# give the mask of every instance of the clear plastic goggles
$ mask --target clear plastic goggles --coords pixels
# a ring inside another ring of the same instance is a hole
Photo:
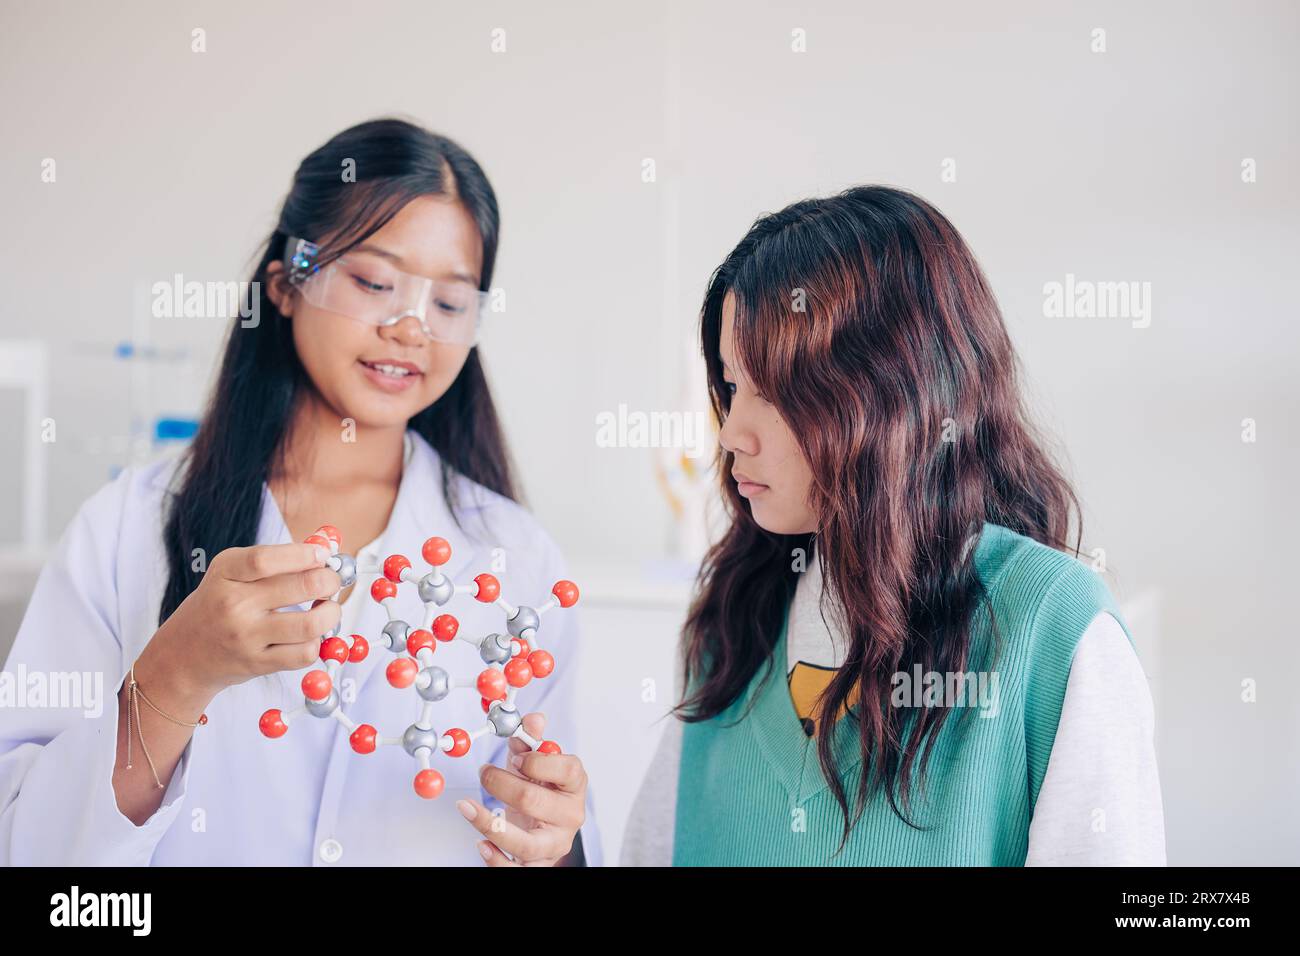
[[[414,316],[427,336],[435,341],[470,346],[476,344],[483,315],[486,311],[488,294],[470,283],[456,280],[438,280],[401,271],[385,256],[367,250],[352,250],[322,266],[318,265],[319,247],[310,241],[290,236],[286,245],[285,265],[289,280],[313,306],[380,328],[395,324],[407,316]]]

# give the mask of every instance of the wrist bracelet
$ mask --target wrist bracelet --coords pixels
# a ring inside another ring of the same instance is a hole
[[[138,701],[142,698],[153,710],[165,719],[178,725],[194,728],[208,723],[206,713],[201,714],[198,721],[193,723],[179,720],[162,711],[143,693],[135,677],[133,663],[130,670],[130,681],[128,686],[127,733],[127,756],[126,769],[132,769],[131,752],[131,721],[133,712],[141,746],[154,777],[158,789],[164,789],[144,739]]]

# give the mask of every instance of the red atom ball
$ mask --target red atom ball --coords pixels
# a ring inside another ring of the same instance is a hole
[[[534,677],[544,678],[550,675],[556,666],[553,656],[545,650],[538,650],[531,653],[527,660],[531,667]]]
[[[382,603],[383,600],[396,596],[397,590],[396,584],[384,577],[379,577],[372,583],[370,591],[372,598],[377,602]]]
[[[561,747],[554,741],[548,740],[542,742],[538,748],[538,752],[550,754],[562,754]]]
[[[451,545],[443,538],[434,536],[426,540],[422,548],[422,555],[426,562],[432,566],[437,567],[445,564],[451,559]]]
[[[490,701],[500,700],[507,696],[507,679],[502,671],[492,668],[488,668],[481,672],[476,682],[476,686],[482,697]]]
[[[369,645],[367,640],[363,636],[356,634],[352,634],[352,646],[349,655],[349,662],[358,663],[362,661],[367,657],[369,650]]]
[[[579,598],[579,590],[577,586],[574,582],[566,580],[561,580],[554,585],[552,592],[559,602],[561,607],[566,608],[571,607],[577,603]]]
[[[281,709],[269,709],[259,719],[259,728],[263,735],[269,738],[280,738],[288,731],[288,726],[283,722]]]
[[[397,658],[390,663],[386,670],[386,676],[391,686],[401,689],[409,687],[414,681],[418,672],[418,664],[410,658]]]
[[[301,689],[307,698],[314,701],[323,701],[328,697],[332,688],[332,682],[328,674],[323,670],[316,669],[311,671],[302,678]]]
[[[435,618],[432,624],[435,638],[440,641],[448,642],[454,639],[458,631],[459,622],[452,614],[442,614]]]
[[[473,578],[479,588],[475,598],[483,603],[491,603],[499,597],[500,591],[500,584],[497,578],[488,573],[483,573]]]
[[[362,724],[353,731],[349,739],[352,749],[359,754],[368,754],[375,751],[377,743],[377,729],[369,724]]]
[[[430,631],[422,629],[415,629],[410,632],[407,639],[407,652],[413,657],[417,657],[420,650],[427,648],[433,651],[436,647],[434,635]]]
[[[514,658],[504,666],[504,674],[509,684],[517,688],[527,685],[533,679],[533,672],[528,660],[521,658]]]
[[[468,733],[464,730],[460,728],[452,728],[446,731],[446,736],[450,736],[453,741],[453,745],[451,749],[446,752],[448,756],[455,757],[460,757],[465,755],[470,749],[471,742]]]
[[[331,637],[322,642],[320,652],[320,660],[327,661],[332,659],[344,664],[348,660],[349,650],[346,642],[341,637]]]
[[[438,771],[431,769],[419,771],[414,780],[414,789],[419,796],[425,799],[434,799],[442,793],[445,781],[443,777]]]
[[[409,560],[402,555],[398,554],[394,554],[385,559],[383,567],[383,574],[385,578],[394,583],[400,583],[402,571],[411,568]]]
[[[326,524],[317,529],[316,534],[325,536],[330,541],[341,547],[341,534],[335,526]]]

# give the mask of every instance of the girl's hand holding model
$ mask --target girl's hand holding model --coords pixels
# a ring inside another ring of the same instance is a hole
[[[308,666],[318,659],[322,635],[339,622],[340,606],[327,599],[338,593],[339,575],[324,564],[330,555],[314,544],[283,544],[226,549],[213,558],[198,586],[163,624],[136,661],[131,674],[140,687],[147,689],[149,707],[137,708],[130,699],[130,680],[122,690],[122,712],[139,722],[138,737],[148,741],[147,761],[153,764],[154,780],[136,771],[136,764],[122,759],[113,778],[120,810],[139,825],[157,810],[164,790],[160,780],[172,774],[192,731],[184,720],[200,721],[202,712],[220,691],[255,677]],[[126,756],[128,745],[137,746],[126,722],[121,722],[119,749]],[[276,613],[276,609],[318,600],[323,601],[308,611],[291,614]]]

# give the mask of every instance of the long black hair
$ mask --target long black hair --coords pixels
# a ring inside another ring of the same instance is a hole
[[[170,504],[163,535],[170,570],[158,617],[163,623],[198,585],[203,573],[193,568],[191,555],[199,548],[210,557],[227,548],[254,545],[260,518],[263,488],[280,454],[298,389],[312,387],[294,347],[291,328],[268,298],[268,265],[285,257],[287,236],[330,239],[321,249],[321,263],[337,257],[379,230],[411,200],[421,196],[455,197],[476,222],[483,249],[480,290],[489,289],[499,240],[499,213],[494,191],[479,164],[457,143],[401,119],[379,119],[355,125],[335,136],[302,160],[248,288],[257,301],[257,322],[246,327],[236,318],[229,333],[219,375],[195,439],[180,463],[185,475]],[[454,475],[460,474],[514,501],[518,498],[500,424],[476,347],[446,393],[408,422],[440,454],[443,492],[453,516],[457,515]],[[355,172],[355,181],[344,181],[348,168]]]

